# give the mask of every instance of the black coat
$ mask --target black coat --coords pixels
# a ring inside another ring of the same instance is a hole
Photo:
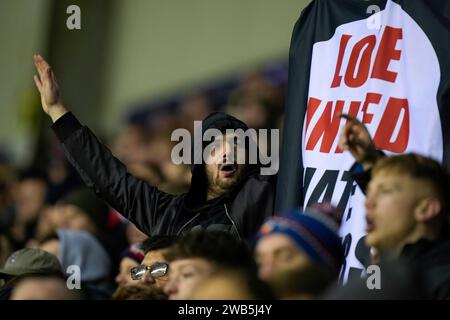
[[[425,288],[427,296],[432,299],[450,299],[450,238],[447,237],[437,241],[433,241],[421,240],[413,244],[406,245],[403,249],[400,257],[411,264],[413,266],[422,274],[423,280],[423,284]]]
[[[206,184],[203,165],[196,165],[193,169],[193,173],[191,186],[187,194],[173,195],[160,191],[154,186],[129,174],[124,164],[114,157],[108,148],[99,141],[96,137],[86,126],[82,126],[72,113],[67,113],[53,124],[53,128],[61,143],[66,156],[69,161],[76,169],[87,186],[92,189],[111,206],[132,222],[147,235],[180,235],[187,231],[198,228],[227,230],[231,232],[240,238],[251,240],[265,219],[272,215],[275,195],[275,176],[263,176],[259,174],[258,166],[251,167],[230,193],[210,201],[206,201]],[[246,125],[234,118],[223,113],[215,113],[203,121],[203,128],[242,127]]]

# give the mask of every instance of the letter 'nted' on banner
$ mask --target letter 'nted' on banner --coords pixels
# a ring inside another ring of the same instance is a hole
[[[341,232],[346,258],[341,275],[341,281],[346,282],[349,277],[361,277],[368,250],[364,243],[365,227],[364,195],[354,182],[348,171],[353,164],[353,159],[348,152],[343,152],[337,145],[340,130],[347,120],[339,118],[340,113],[352,114],[367,126],[377,147],[389,155],[410,152],[424,154],[450,165],[450,0],[373,0],[369,1],[351,0],[314,0],[302,13],[294,28],[291,42],[289,68],[289,85],[284,126],[280,173],[277,191],[277,211],[285,210],[318,202],[330,201],[344,212]]]

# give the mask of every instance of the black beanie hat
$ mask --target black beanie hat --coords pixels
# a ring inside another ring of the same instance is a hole
[[[202,134],[208,129],[213,129],[211,128],[217,129],[221,131],[225,131],[227,129],[243,129],[244,131],[248,129],[248,126],[242,121],[230,115],[223,112],[213,112],[204,119],[202,123]]]

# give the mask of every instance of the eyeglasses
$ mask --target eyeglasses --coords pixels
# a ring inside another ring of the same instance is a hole
[[[138,280],[142,278],[148,269],[150,271],[150,275],[154,278],[162,277],[163,276],[167,273],[169,265],[166,263],[155,263],[154,265],[148,266],[144,265],[140,265],[131,269],[131,278],[134,280]]]

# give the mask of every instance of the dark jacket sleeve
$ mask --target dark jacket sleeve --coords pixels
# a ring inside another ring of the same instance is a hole
[[[357,162],[355,162],[350,169],[350,172],[353,178],[364,194],[366,194],[368,185],[371,179],[371,175],[372,171],[371,169],[367,170],[364,170],[361,164]],[[383,151],[379,150],[378,149],[378,153],[380,157],[385,157],[386,155]]]
[[[143,181],[129,174],[124,164],[112,155],[110,150],[104,145],[97,138],[86,126],[82,126],[73,114],[69,112],[55,122],[52,127],[61,143],[67,159],[76,169],[87,186],[92,189],[111,206],[123,215],[145,233],[149,235],[153,229],[160,223],[166,213],[167,208],[174,196],[163,192]]]
[[[352,177],[365,195],[366,193],[368,184],[369,184],[371,177],[371,169],[365,171],[359,163],[354,163],[350,169],[350,174],[351,172]]]

